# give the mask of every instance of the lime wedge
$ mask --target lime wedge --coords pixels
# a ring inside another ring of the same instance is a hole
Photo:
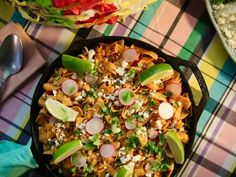
[[[157,64],[143,71],[141,75],[140,76],[140,81],[142,85],[144,85],[148,84],[157,80],[160,80],[164,78],[169,77],[172,75],[173,75],[174,71],[172,67],[170,67],[172,66],[166,63],[160,63],[162,64]]]
[[[132,177],[133,175],[135,163],[133,162],[129,162],[129,163],[119,168],[117,175],[117,177]]]
[[[170,131],[166,133],[165,136],[167,142],[174,157],[176,163],[179,164],[183,164],[185,159],[185,154],[184,147],[180,139],[175,132]]]
[[[89,61],[81,59],[77,57],[72,56],[64,54],[62,56],[62,65],[66,68],[70,70],[72,70],[78,72],[80,73],[78,74],[82,74],[90,72],[93,68],[93,63]]]
[[[53,155],[53,161],[55,164],[59,163],[77,151],[83,147],[82,142],[79,140],[72,140],[74,141],[67,142],[59,147],[55,152]]]
[[[117,177],[132,177],[133,173],[133,169],[128,167],[129,166],[121,166],[123,167],[119,168],[117,175]]]
[[[78,114],[78,112],[69,107],[68,107],[65,105],[51,98],[48,98],[45,103],[47,109],[50,114],[56,118],[64,122],[71,122],[75,121]]]

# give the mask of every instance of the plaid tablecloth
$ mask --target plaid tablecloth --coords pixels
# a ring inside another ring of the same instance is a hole
[[[192,61],[197,64],[203,75],[208,87],[210,94],[209,100],[200,118],[197,128],[197,132],[192,155],[187,159],[178,176],[187,177],[194,177],[192,176],[205,177],[222,176],[227,177],[232,176],[236,176],[236,74],[236,65],[223,48],[222,44],[211,23],[205,7],[205,2],[200,0],[159,0],[147,10],[135,15],[128,17],[124,23],[119,22],[114,25],[104,25],[96,26],[90,29],[82,29],[75,31],[63,28],[45,26],[31,23],[27,21],[16,11],[5,4],[0,0],[0,29],[10,21],[15,21],[21,24],[24,28],[26,32],[37,45],[44,58],[50,63],[60,54],[67,49],[70,44],[77,38],[92,38],[100,36],[126,36],[142,40],[162,49],[165,53]],[[32,98],[35,88],[42,74],[48,67],[44,66],[28,80],[0,106],[0,138],[5,139],[12,140],[25,145],[29,140],[31,136],[29,119],[29,115]],[[196,81],[193,77],[189,77],[189,83],[193,89],[195,96],[199,94],[199,89]],[[36,175],[44,175],[39,173]]]

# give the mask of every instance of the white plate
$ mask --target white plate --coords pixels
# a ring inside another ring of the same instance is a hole
[[[227,44],[226,39],[219,27],[213,15],[213,10],[209,1],[210,0],[205,0],[206,4],[206,7],[211,20],[216,30],[219,35],[224,47],[230,56],[234,61],[236,64],[236,49],[234,49]]]

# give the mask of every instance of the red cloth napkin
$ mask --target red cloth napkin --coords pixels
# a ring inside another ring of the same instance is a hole
[[[10,22],[0,30],[0,43],[10,34],[15,34],[22,40],[24,53],[23,51],[23,63],[21,71],[11,76],[7,79],[5,83],[4,90],[2,93],[0,100],[0,103],[6,99],[14,90],[28,78],[46,62],[36,47],[34,43],[30,38],[25,32],[21,25],[11,22]],[[0,79],[2,75],[2,71],[0,67]]]

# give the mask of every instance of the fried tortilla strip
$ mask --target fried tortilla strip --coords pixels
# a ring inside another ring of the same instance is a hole
[[[147,50],[143,48],[141,48],[137,46],[132,45],[131,47],[135,48],[137,52],[141,54],[141,55],[145,55],[149,56],[154,59],[157,60],[158,58],[158,57],[157,53],[153,52],[154,51]]]

